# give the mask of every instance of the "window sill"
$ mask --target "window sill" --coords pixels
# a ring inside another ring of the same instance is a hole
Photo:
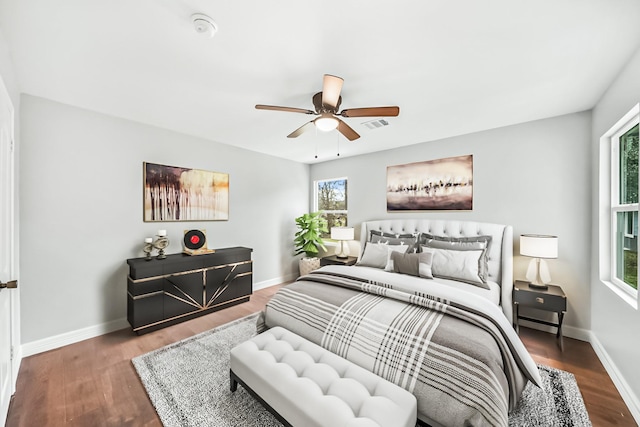
[[[614,284],[609,281],[600,280],[606,286],[625,302],[630,305],[633,309],[638,310],[638,304],[637,299],[628,293],[624,291]]]

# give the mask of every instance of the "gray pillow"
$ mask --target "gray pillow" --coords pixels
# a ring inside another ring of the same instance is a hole
[[[425,252],[417,253],[406,253],[394,252],[390,255],[393,262],[393,267],[395,272],[398,273],[433,279],[431,267],[434,251],[426,250]]]
[[[439,248],[443,249],[458,250],[464,250],[465,247],[468,250],[476,250],[480,248],[489,248],[491,243],[492,238],[491,236],[483,235],[468,237],[458,237],[460,238],[453,237],[435,236],[427,233],[420,233],[417,240],[419,245],[422,245],[431,247],[439,247],[434,245],[440,245]],[[473,245],[477,243],[482,243],[485,245]]]
[[[408,253],[409,245],[397,245],[381,244],[386,247],[388,251],[387,259],[387,263],[384,268],[385,271],[394,271],[394,265],[392,257],[391,257],[393,253]]]
[[[390,245],[409,245],[407,252],[416,252],[417,235],[409,234],[399,234],[387,233],[375,230],[370,231],[369,241],[373,243],[382,243]]]

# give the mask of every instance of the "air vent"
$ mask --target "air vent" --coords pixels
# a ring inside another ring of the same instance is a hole
[[[378,119],[369,121],[361,123],[369,129],[376,129],[384,127],[389,125],[389,122],[384,119]]]

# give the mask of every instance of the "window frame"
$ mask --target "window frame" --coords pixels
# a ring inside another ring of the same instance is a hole
[[[342,176],[343,177],[338,177],[326,179],[322,179],[314,180],[313,193],[313,211],[317,211],[322,210],[323,216],[327,214],[343,214],[346,216],[347,220],[345,225],[348,226],[349,222],[348,209],[349,204],[348,199],[348,177]],[[332,181],[340,181],[345,180],[345,201],[346,209],[342,210],[328,210],[320,209],[318,205],[319,203],[318,197],[319,189],[319,184],[322,183]],[[328,237],[323,239],[331,241]],[[330,234],[330,228],[329,230],[329,236]]]
[[[628,237],[628,224],[625,224],[624,229],[621,233],[618,233],[618,214],[628,212],[638,214],[640,203],[620,203],[621,178],[620,175],[620,137],[640,123],[640,116],[638,112],[638,107],[637,105],[609,130],[605,136],[609,143],[610,155],[609,194],[610,198],[609,203],[609,219],[610,223],[609,238],[610,251],[609,252],[610,272],[608,280],[625,294],[632,298],[637,305],[638,291],[630,285],[617,277],[618,267],[618,234],[623,238]]]

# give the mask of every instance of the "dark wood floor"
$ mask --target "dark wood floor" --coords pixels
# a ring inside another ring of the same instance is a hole
[[[138,337],[129,330],[122,330],[26,358],[22,362],[18,378],[17,391],[11,403],[6,427],[61,426],[95,427],[106,426],[162,426],[131,363],[134,357],[260,310],[279,287],[275,286],[253,293],[250,302]],[[537,362],[568,371],[575,375],[594,426],[636,426],[635,422],[590,345],[584,342],[565,338],[565,352],[560,352],[553,335],[521,327],[521,338]]]

